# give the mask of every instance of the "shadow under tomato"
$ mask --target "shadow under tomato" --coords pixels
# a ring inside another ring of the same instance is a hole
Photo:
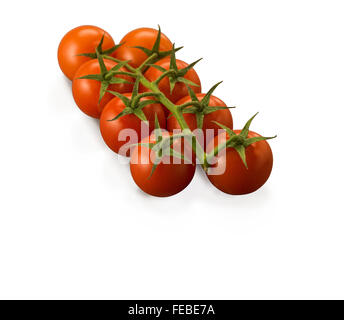
[[[228,213],[233,212],[235,213],[235,209],[246,210],[252,210],[257,211],[257,209],[262,208],[267,205],[267,203],[271,201],[271,196],[270,191],[267,185],[263,185],[260,189],[252,193],[244,195],[233,195],[227,194],[219,190],[210,182],[202,168],[198,166],[196,171],[194,180],[198,180],[194,186],[196,189],[190,193],[191,198],[187,199],[190,201],[196,201],[208,207],[211,206],[215,210],[227,211]],[[269,184],[268,180],[266,184]]]

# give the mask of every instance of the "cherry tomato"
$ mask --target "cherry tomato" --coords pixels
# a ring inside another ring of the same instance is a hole
[[[229,109],[221,109],[204,115],[202,131],[203,131],[203,137],[206,138],[206,130],[214,130],[212,137],[217,136],[220,128],[214,121],[218,122],[222,124],[231,129],[233,129],[233,122],[232,115]],[[191,131],[197,130],[197,124],[196,115],[191,113],[183,113],[183,116]],[[167,127],[168,131],[173,132],[173,130],[179,130],[181,129],[179,124],[175,117],[170,113],[167,119]],[[214,107],[227,106],[224,102],[215,96],[211,95],[209,102],[209,107]],[[175,104],[181,105],[192,100],[189,95],[180,100]],[[205,94],[199,93],[195,96],[201,101],[205,96]]]
[[[170,81],[167,76],[160,81],[159,85],[159,89],[165,94],[168,99],[174,103],[186,96],[188,96],[188,90],[186,84],[177,81],[171,95],[170,86]],[[201,83],[199,78],[195,70],[192,68],[185,74],[184,78],[193,82],[199,86],[190,86],[196,94],[201,92]],[[150,81],[154,81],[158,79],[163,72],[153,67],[151,67],[145,72],[144,76]],[[155,64],[164,68],[168,70],[170,66],[170,59],[171,58],[167,57],[163,59],[155,63]],[[176,63],[179,70],[184,68],[189,65],[185,62],[177,59]],[[166,110],[167,114],[168,112],[167,108]],[[148,91],[145,87],[146,91]]]
[[[156,40],[158,34],[157,30],[150,28],[139,28],[129,32],[129,33],[125,35],[121,41],[120,41],[123,45],[114,52],[112,56],[123,61],[126,60],[130,60],[130,65],[136,68],[139,67],[148,57],[142,50],[132,47],[136,46],[140,46],[151,50]],[[161,32],[161,37],[159,49],[161,51],[167,51],[171,50],[173,46],[170,40]]]
[[[84,53],[94,53],[94,52],[104,34],[103,51],[112,48],[115,44],[111,36],[101,28],[94,26],[84,25],[86,26],[80,26],[69,31],[62,39],[58,48],[58,62],[63,73],[71,80],[74,78],[75,73],[79,67],[90,59],[89,57],[79,56],[77,55]]]
[[[167,197],[178,193],[187,187],[193,178],[196,166],[183,160],[169,156],[164,156],[161,162],[156,167],[156,168],[152,175],[151,173],[156,155],[154,151],[145,146],[139,145],[133,150],[130,162],[130,168],[132,176],[136,184],[145,192],[151,195],[159,197]],[[153,134],[141,141],[141,143],[152,143],[156,141],[155,135]],[[176,140],[172,147],[178,150],[182,150],[180,146],[181,140]],[[170,134],[165,131],[164,136],[168,136]]]
[[[100,67],[97,59],[92,59],[81,66],[77,71],[73,80],[72,88],[74,100],[81,110],[88,115],[95,118],[99,118],[104,107],[113,97],[113,95],[107,92],[105,94],[98,104],[101,82],[96,80],[82,79],[77,78],[87,75],[100,73]],[[108,86],[108,90],[116,91],[120,93],[130,92],[133,88],[133,84],[123,83],[113,84]],[[106,65],[107,71],[117,65],[117,63],[110,60],[104,59],[105,67]],[[134,80],[126,75],[116,76],[131,82]],[[125,71],[129,71],[123,67],[119,70]]]
[[[155,120],[155,114],[156,114],[161,128],[166,128],[166,121],[162,105],[160,103],[150,104],[144,107],[142,110],[146,117],[149,123],[148,128],[135,114],[128,114],[110,122],[109,120],[113,119],[125,109],[125,105],[121,99],[114,97],[105,107],[100,118],[100,128],[102,136],[105,142],[111,150],[122,155],[130,156],[130,148],[122,148],[126,144],[132,144],[140,142],[143,138],[151,133],[155,126],[154,124]],[[120,137],[121,131],[124,135],[124,129],[131,129],[135,131],[135,136],[130,141],[131,137],[127,136],[125,141],[121,141]],[[130,99],[132,96],[130,92],[123,95]],[[145,97],[140,100],[143,101],[152,99],[149,97]]]
[[[246,147],[246,155],[247,169],[237,152],[234,148],[228,148],[220,151],[214,163],[210,168],[208,176],[209,179],[214,186],[225,193],[236,195],[247,194],[255,191],[261,187],[269,179],[273,164],[273,155],[270,147],[267,141],[258,141]],[[208,146],[207,151],[209,152],[213,144],[215,146],[226,141],[229,137],[226,132],[221,132]],[[249,131],[247,138],[260,137],[256,132]],[[235,134],[239,134],[242,130],[234,130]],[[221,174],[211,174],[216,172]]]

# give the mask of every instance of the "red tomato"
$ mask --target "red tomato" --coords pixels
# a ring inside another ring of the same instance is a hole
[[[133,151],[130,162],[130,168],[132,176],[136,184],[145,192],[151,195],[159,197],[167,197],[178,193],[187,187],[193,178],[196,168],[195,164],[188,163],[183,160],[170,156],[164,156],[161,163],[160,162],[151,176],[151,173],[156,155],[154,151],[145,146],[138,145]],[[141,143],[152,143],[156,141],[154,134],[152,134],[141,141]],[[181,140],[174,141],[173,147],[177,150],[182,150],[180,146]],[[168,136],[170,134],[165,131],[164,136]]]
[[[120,42],[124,44],[116,50],[112,56],[123,61],[130,60],[130,65],[136,68],[139,67],[148,57],[142,50],[132,47],[136,46],[140,46],[151,50],[156,40],[158,34],[157,30],[149,28],[138,28],[127,33]],[[173,46],[170,40],[161,32],[161,37],[159,49],[161,51],[167,51],[171,50]]]
[[[160,81],[159,85],[159,89],[165,94],[168,99],[174,103],[186,96],[188,96],[188,91],[187,87],[184,83],[180,82],[176,83],[171,95],[170,88],[170,81],[168,77],[166,77]],[[199,78],[195,70],[192,68],[185,74],[184,78],[193,82],[199,86],[190,86],[196,94],[201,92],[201,83]],[[145,72],[144,76],[150,81],[154,81],[158,79],[163,72],[153,67],[151,67]],[[170,56],[163,59],[155,63],[155,64],[164,68],[168,70],[170,66]],[[179,70],[184,68],[189,65],[185,62],[177,59],[176,63]],[[145,87],[144,90],[148,91]],[[166,110],[167,114],[168,112],[167,108]]]
[[[72,89],[75,102],[82,111],[88,115],[95,118],[99,118],[104,107],[114,96],[107,91],[98,105],[101,82],[96,80],[82,79],[77,78],[87,75],[100,73],[100,67],[97,59],[93,59],[82,65],[77,71],[73,80]],[[120,93],[130,92],[133,88],[133,84],[121,83],[119,84],[113,84],[109,85],[108,90],[116,91]],[[104,59],[105,66],[109,70],[118,64],[110,60]],[[133,79],[125,75],[121,75],[117,77],[133,82]],[[126,71],[128,70],[124,67],[119,70]]]
[[[203,129],[204,138],[206,138],[206,130],[210,129],[214,130],[213,137],[217,135],[220,128],[214,121],[218,122],[233,130],[233,121],[231,113],[229,109],[220,109],[208,114],[204,114],[203,124],[202,131]],[[187,113],[183,113],[183,116],[191,131],[197,130],[197,122],[195,114]],[[173,132],[173,130],[179,130],[181,129],[179,124],[175,117],[170,113],[167,119],[167,127],[168,131]],[[226,106],[224,102],[215,96],[210,96],[209,107]],[[181,105],[192,100],[189,95],[180,100],[175,104]],[[197,98],[201,101],[205,94],[201,93],[196,94]]]
[[[71,80],[72,80],[78,68],[83,64],[91,59],[83,56],[78,56],[78,54],[87,53],[94,53],[94,52],[104,34],[103,51],[112,48],[115,44],[111,36],[101,28],[94,26],[84,25],[86,26],[80,26],[69,31],[62,39],[59,45],[58,52],[58,61],[61,69],[64,74]]]
[[[125,106],[121,99],[114,97],[105,107],[100,118],[100,128],[103,139],[110,149],[111,149],[115,152],[125,156],[130,156],[130,149],[123,149],[122,147],[127,144],[132,144],[140,142],[143,138],[151,133],[155,126],[155,114],[156,114],[161,128],[166,128],[166,121],[162,105],[158,103],[147,105],[142,109],[149,123],[148,128],[135,114],[128,114],[112,121],[108,121],[114,118],[125,109]],[[120,133],[124,134],[124,129],[131,129],[135,131],[135,136],[132,137],[132,141],[130,136],[124,137],[127,139],[121,142]],[[145,97],[140,100],[143,101],[152,99],[149,97]],[[131,98],[131,93],[126,93],[124,96]],[[141,124],[143,127],[143,132],[141,129]]]
[[[255,191],[261,187],[269,179],[273,164],[273,157],[271,149],[267,141],[258,141],[246,147],[246,156],[247,168],[234,148],[228,148],[221,151],[216,159],[214,164],[210,167],[210,171],[207,175],[212,184],[217,188],[226,193],[236,195],[247,194]],[[212,141],[208,146],[208,153],[212,148],[212,144],[217,145],[226,141],[229,137],[226,132],[223,132]],[[260,137],[256,132],[249,131],[247,138]],[[242,130],[234,130],[235,134],[239,134]],[[210,174],[215,173],[217,172],[222,174]]]

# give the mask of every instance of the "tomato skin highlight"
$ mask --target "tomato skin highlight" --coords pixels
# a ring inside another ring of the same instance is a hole
[[[58,51],[58,61],[61,69],[65,76],[71,80],[73,79],[76,72],[80,66],[92,58],[82,56],[78,56],[78,54],[87,53],[93,53],[101,40],[101,39],[104,34],[103,51],[112,48],[115,44],[111,36],[104,30],[96,26],[84,25],[75,28],[66,33],[59,44]]]
[[[72,89],[74,99],[79,108],[86,114],[94,118],[99,118],[102,111],[105,106],[114,96],[110,93],[106,92],[99,104],[98,103],[101,83],[97,80],[81,79],[77,78],[87,75],[100,73],[99,63],[97,59],[92,59],[81,66],[77,71],[73,80]],[[120,93],[130,92],[133,88],[133,84],[123,83],[109,85],[108,90],[116,91]],[[105,66],[109,70],[118,64],[110,60],[104,59]],[[125,75],[116,76],[118,77],[133,82],[133,79]],[[123,66],[120,71],[128,71]]]
[[[207,174],[210,181],[216,188],[228,194],[237,195],[241,195],[251,193],[263,186],[268,179],[271,173],[273,165],[273,155],[270,147],[267,141],[258,141],[246,147],[246,160],[248,168],[246,168],[236,150],[232,148],[228,148],[220,152],[217,159],[211,167],[217,170],[225,169],[223,173],[218,175],[213,175]],[[228,136],[226,132],[223,132],[215,138],[207,147],[208,153],[212,148],[211,144],[217,145],[228,140]],[[260,137],[260,135],[252,131],[249,131],[247,138]],[[239,134],[242,130],[234,130],[235,134]]]
[[[233,120],[232,115],[229,109],[221,109],[208,114],[204,115],[203,125],[202,129],[204,133],[204,138],[206,138],[206,130],[210,129],[214,130],[214,136],[218,136],[220,128],[214,121],[218,122],[232,129],[233,129]],[[195,114],[187,113],[183,113],[183,116],[191,131],[197,130],[197,122]],[[173,132],[173,130],[182,130],[178,122],[174,116],[170,113],[167,119],[167,127],[168,131]],[[223,106],[227,105],[220,99],[213,95],[210,98],[209,105],[210,107]],[[176,105],[181,105],[187,102],[190,102],[191,100],[190,96],[187,96],[177,101]],[[200,101],[206,94],[202,93],[195,94]]]
[[[170,82],[167,76],[160,81],[159,86],[160,91],[164,93],[167,98],[174,103],[175,103],[182,98],[188,95],[188,90],[185,84],[180,82],[176,83],[171,95],[170,88]],[[201,82],[199,77],[195,70],[192,68],[185,74],[184,78],[189,80],[198,85],[199,86],[190,86],[195,93],[201,93]],[[147,79],[152,82],[158,79],[163,72],[153,67],[149,67],[144,75]],[[170,59],[171,58],[167,57],[155,63],[155,64],[164,68],[168,70],[170,66]],[[186,62],[176,59],[176,62],[178,69],[182,69],[188,66]],[[141,86],[142,90],[147,91],[149,90]],[[165,109],[168,114],[169,110]]]
[[[123,45],[114,52],[112,56],[123,61],[130,60],[129,64],[136,68],[140,66],[148,57],[142,50],[132,47],[136,46],[140,46],[151,50],[152,49],[158,34],[158,32],[156,29],[148,28],[138,28],[127,33],[120,41]],[[171,41],[161,32],[161,37],[159,49],[161,51],[167,51],[171,50],[173,46]]]
[[[140,189],[149,194],[158,197],[166,197],[174,195],[182,191],[189,185],[193,178],[195,173],[196,165],[192,163],[186,163],[182,160],[178,159],[179,163],[173,163],[173,158],[170,156],[170,163],[159,163],[151,176],[151,172],[155,155],[154,151],[145,146],[137,145],[133,151],[130,162],[130,169],[133,179]],[[154,133],[141,141],[142,143],[155,142]],[[182,142],[178,140],[172,145],[178,150],[182,150],[178,145]],[[166,131],[163,135],[170,135]]]
[[[142,109],[149,123],[147,130],[141,132],[141,125],[146,126],[136,115],[132,114],[125,115],[113,121],[107,121],[115,118],[118,114],[124,110],[125,106],[123,102],[119,98],[115,97],[105,106],[100,118],[100,130],[103,138],[108,147],[115,152],[128,157],[130,156],[130,150],[121,150],[121,147],[125,144],[129,142],[129,138],[125,141],[119,141],[119,135],[122,129],[132,129],[136,131],[137,135],[137,140],[132,143],[138,143],[145,137],[141,134],[148,130],[148,136],[154,129],[155,115],[156,114],[161,128],[166,129],[166,120],[162,106],[160,103],[150,104]],[[140,101],[149,100],[152,98],[150,97],[144,97]],[[131,98],[132,94],[127,92],[124,96]]]

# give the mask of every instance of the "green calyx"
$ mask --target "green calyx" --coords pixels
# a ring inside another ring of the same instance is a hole
[[[190,94],[191,101],[179,106],[183,113],[195,114],[197,122],[197,128],[202,129],[203,125],[204,116],[211,113],[216,111],[226,109],[233,108],[235,107],[219,106],[215,106],[213,107],[209,105],[211,96],[215,90],[222,82],[222,81],[214,85],[201,100],[197,96],[192,89],[188,85],[189,96]]]
[[[152,49],[150,49],[140,46],[134,46],[134,48],[136,48],[144,52],[148,57],[152,57],[153,56],[154,58],[150,60],[150,63],[154,63],[160,60],[165,57],[169,56],[173,53],[183,48],[181,47],[180,47],[176,49],[165,51],[160,51],[161,31],[160,25],[158,25],[158,32],[157,37],[153,46]]]
[[[182,133],[174,135],[163,136],[162,131],[160,127],[158,119],[155,113],[155,128],[154,133],[156,142],[152,143],[139,143],[135,145],[144,146],[152,150],[155,154],[153,166],[150,174],[148,179],[152,176],[157,167],[162,161],[164,157],[172,157],[192,162],[188,158],[181,153],[173,149],[172,145],[176,140],[186,136]]]
[[[214,121],[220,127],[225,130],[229,137],[229,139],[215,147],[211,153],[207,155],[207,163],[214,157],[218,155],[221,150],[229,148],[234,148],[239,155],[245,166],[247,169],[246,155],[245,151],[248,146],[256,142],[272,139],[277,137],[277,135],[270,137],[259,137],[247,138],[248,136],[250,126],[253,120],[258,113],[258,111],[253,117],[248,120],[244,127],[238,135],[234,131],[218,122]]]
[[[109,70],[106,68],[103,57],[97,47],[96,53],[100,68],[100,74],[92,74],[81,77],[77,79],[82,79],[95,80],[101,82],[98,105],[105,94],[108,88],[112,84],[117,84],[126,83],[131,84],[132,82],[116,77],[120,75],[125,75],[135,77],[136,75],[132,73],[119,70],[123,67],[127,65],[128,61],[124,61],[120,62],[115,66]]]
[[[157,86],[163,78],[167,77],[169,78],[170,86],[170,93],[172,94],[174,88],[176,84],[176,83],[180,82],[185,84],[189,86],[194,86],[199,87],[199,85],[185,78],[184,77],[188,71],[194,67],[202,58],[190,64],[186,67],[178,70],[175,53],[179,49],[175,49],[175,47],[173,44],[173,48],[170,54],[170,64],[169,69],[166,69],[160,66],[152,64],[148,64],[150,66],[157,69],[162,72],[161,76],[156,80],[154,81]]]
[[[107,121],[113,121],[118,119],[125,115],[132,114],[136,116],[142,121],[147,122],[147,119],[143,111],[143,108],[151,104],[157,103],[155,99],[140,100],[145,97],[156,97],[160,94],[149,92],[139,94],[138,91],[140,81],[138,77],[134,85],[132,93],[131,98],[126,97],[126,96],[114,91],[109,90],[108,92],[112,94],[121,99],[125,106],[124,110],[120,113],[114,118]]]
[[[104,38],[105,33],[104,33],[97,47],[95,52],[87,53],[82,53],[77,55],[79,56],[83,56],[88,57],[92,59],[96,59],[97,57],[97,51],[98,49],[98,53],[103,56],[109,56],[121,46],[123,45],[123,43],[116,45],[109,49],[105,50],[102,49]]]

